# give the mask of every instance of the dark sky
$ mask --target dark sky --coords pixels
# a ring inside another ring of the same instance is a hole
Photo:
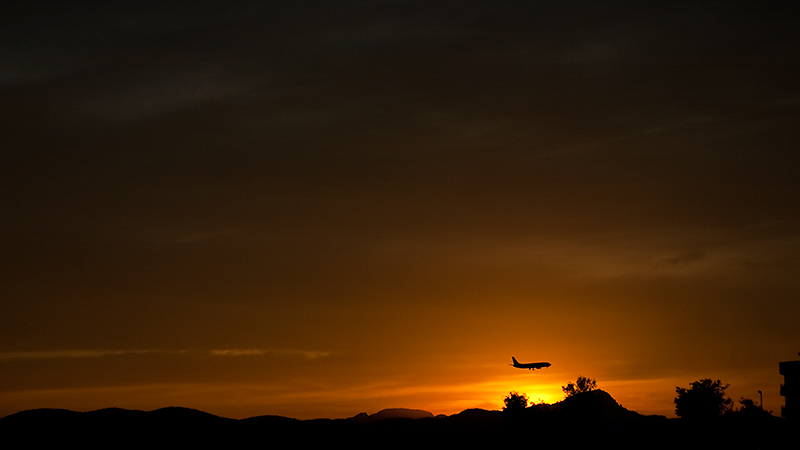
[[[731,384],[730,396],[754,398],[763,389],[766,409],[780,410],[778,361],[794,358],[800,348],[800,155],[800,39],[791,2],[578,1],[350,1],[18,2],[0,7],[0,265],[0,415],[35,407],[86,409],[114,406],[153,409],[174,404],[234,417],[277,413],[301,418],[342,417],[399,405],[450,414],[469,407],[499,408],[510,389],[552,402],[562,397],[560,386],[580,375],[592,376],[623,405],[644,413],[672,414],[675,388],[709,376]],[[553,366],[534,375],[507,367],[511,354],[521,361],[550,361]]]

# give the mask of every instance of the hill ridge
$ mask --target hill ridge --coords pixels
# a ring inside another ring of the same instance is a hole
[[[226,418],[192,408],[169,407],[148,411],[107,408],[85,412],[47,408],[21,411],[0,419],[0,432],[8,442],[19,442],[32,447],[53,446],[71,442],[80,443],[83,448],[108,448],[109,444],[176,446],[246,446],[276,444],[294,439],[308,446],[346,443],[353,447],[373,448],[377,444],[388,443],[411,446],[424,442],[434,445],[495,446],[502,436],[536,437],[537,445],[566,445],[573,447],[613,443],[617,448],[641,448],[642,444],[658,444],[666,448],[690,442],[702,447],[747,448],[761,446],[773,447],[795,435],[794,423],[775,417],[753,420],[743,417],[724,417],[701,425],[681,419],[668,419],[663,416],[645,416],[623,407],[606,391],[598,390],[573,396],[553,404],[537,404],[515,413],[471,408],[449,416],[435,416],[426,410],[405,408],[388,408],[371,415],[362,413],[350,418],[305,420],[269,415],[238,419]]]

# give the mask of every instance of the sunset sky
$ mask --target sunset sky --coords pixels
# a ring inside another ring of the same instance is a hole
[[[588,375],[625,407],[642,413],[674,416],[675,388],[703,378],[722,379],[734,401],[764,393],[764,407],[780,415],[778,362],[800,358],[800,39],[793,2],[592,1],[275,0],[271,1],[57,1],[13,2],[0,8],[0,415],[41,407],[74,409],[189,407],[232,418],[272,414],[299,418],[342,417],[398,406],[451,415],[467,408],[500,409],[509,390],[549,403],[563,399],[562,385]],[[509,367],[512,355],[522,362],[550,361],[552,367],[532,372]]]

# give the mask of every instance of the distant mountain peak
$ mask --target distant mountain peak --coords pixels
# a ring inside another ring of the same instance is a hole
[[[404,418],[412,419],[431,418],[435,416],[430,412],[418,409],[398,408],[389,408],[370,415],[362,412],[350,419],[353,420],[364,423],[369,423],[387,419]]]

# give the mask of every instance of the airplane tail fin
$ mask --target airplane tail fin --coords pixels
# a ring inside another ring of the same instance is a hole
[[[520,365],[519,364],[517,360],[512,356],[513,365],[516,366]]]

